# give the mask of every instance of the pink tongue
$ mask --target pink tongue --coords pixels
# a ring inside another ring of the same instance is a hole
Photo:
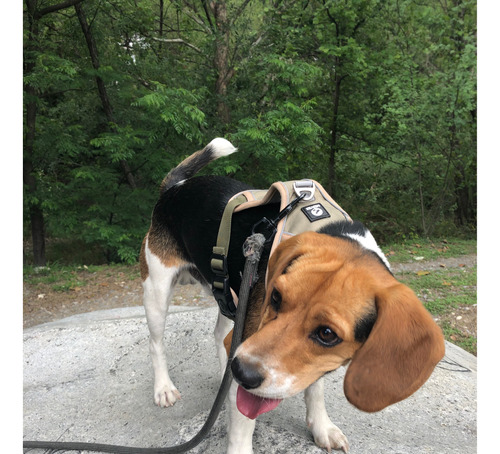
[[[237,407],[242,414],[251,419],[255,419],[258,415],[275,409],[281,401],[281,399],[277,399],[263,398],[250,393],[240,386],[238,386],[237,393]]]

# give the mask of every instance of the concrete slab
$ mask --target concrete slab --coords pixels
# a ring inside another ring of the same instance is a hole
[[[202,309],[177,308],[168,316],[165,337],[170,350],[169,363],[171,377],[182,394],[182,399],[173,408],[161,409],[155,406],[152,399],[152,371],[148,350],[148,330],[142,307],[92,312],[24,330],[24,439],[96,442],[141,447],[166,447],[189,440],[203,424],[215,397],[219,383],[219,373],[212,333],[216,318],[216,308]],[[383,453],[388,454],[456,453],[467,454],[476,452],[476,393],[477,373],[476,358],[452,344],[447,344],[446,356],[424,387],[408,399],[375,414],[364,413],[349,405],[342,392],[343,369],[327,375],[325,386],[327,405],[331,419],[347,436],[353,454]],[[277,409],[258,418],[254,438],[254,453],[319,453],[326,452],[315,446],[305,424],[305,407],[302,397],[297,396],[283,402]],[[226,413],[225,408],[210,434],[192,453],[223,454],[226,448]]]

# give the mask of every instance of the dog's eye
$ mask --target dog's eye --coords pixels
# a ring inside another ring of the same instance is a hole
[[[271,294],[271,300],[270,300],[272,308],[277,312],[279,311],[281,305],[282,299],[282,297],[280,293],[275,289],[274,288]]]
[[[330,328],[325,326],[321,326],[315,330],[311,337],[315,341],[321,345],[328,347],[332,347],[342,342],[342,339]]]

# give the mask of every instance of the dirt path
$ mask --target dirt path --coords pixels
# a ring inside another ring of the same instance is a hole
[[[430,261],[416,261],[405,263],[396,263],[391,265],[392,269],[395,274],[406,272],[415,272],[423,270],[433,270],[445,268],[452,268],[465,266],[466,267],[474,267],[477,263],[477,254],[471,254],[458,257],[442,258],[438,260]]]
[[[71,288],[65,291],[54,291],[52,284],[24,284],[23,312],[24,316],[24,328],[64,318],[75,314],[122,307],[137,306],[142,304],[142,289],[137,266],[127,268],[132,272],[117,271],[113,266],[96,273],[89,273],[84,285]],[[422,270],[431,270],[460,267],[473,267],[477,262],[476,254],[463,256],[456,258],[444,258],[434,261],[428,261],[401,263],[391,265],[396,276],[401,273],[416,272]],[[172,303],[176,305],[207,307],[216,306],[213,298],[205,295],[199,285],[177,286]],[[477,322],[477,306],[458,308],[437,323],[445,321],[453,326],[458,326],[465,332],[475,335]]]

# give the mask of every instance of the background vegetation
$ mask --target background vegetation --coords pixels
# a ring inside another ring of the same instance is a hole
[[[173,165],[217,136],[224,136],[238,146],[241,152],[211,165],[210,172],[229,175],[263,188],[277,180],[309,177],[319,180],[351,215],[367,223],[381,241],[441,235],[474,235],[476,222],[476,3],[469,0],[65,0],[24,0],[24,212],[25,262],[40,265],[63,256],[65,250],[72,251],[73,260],[88,263],[135,262],[163,176]]]

